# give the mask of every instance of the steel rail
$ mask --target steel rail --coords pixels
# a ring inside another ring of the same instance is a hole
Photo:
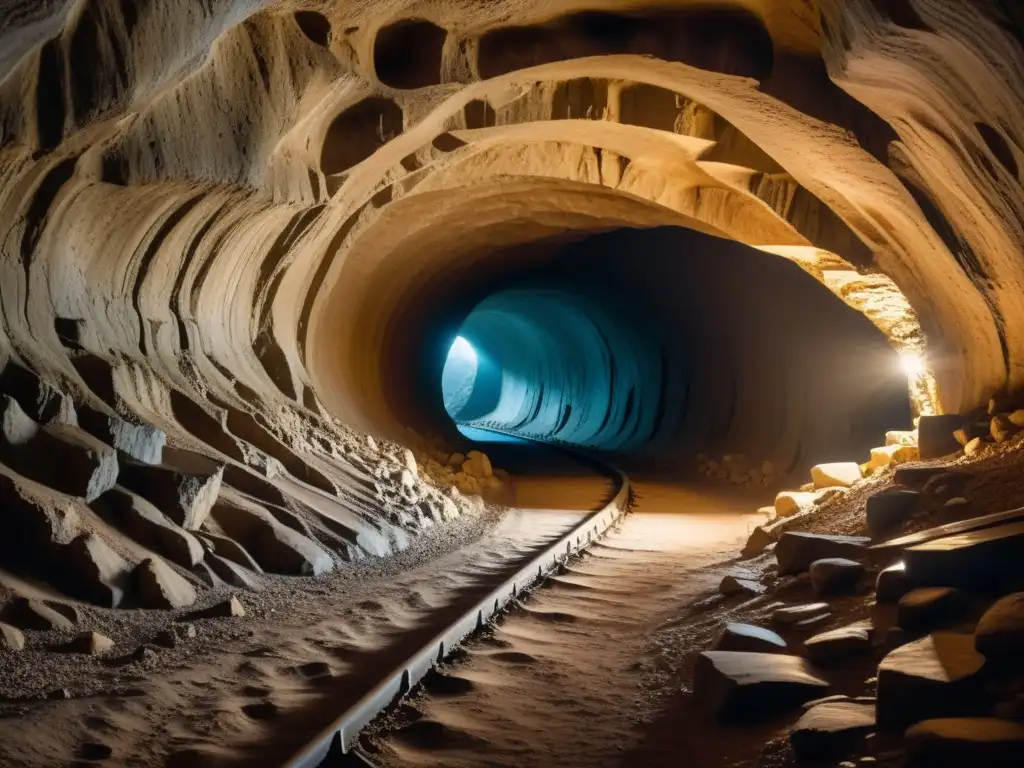
[[[530,589],[572,555],[578,554],[599,538],[627,512],[630,498],[630,484],[627,475],[615,469],[602,464],[603,472],[617,478],[619,487],[614,498],[599,510],[593,513],[496,587],[474,607],[468,610],[415,652],[400,665],[386,674],[378,684],[358,701],[339,715],[331,724],[284,764],[284,768],[318,768],[329,757],[351,755],[356,748],[360,732],[378,716],[396,703],[414,687],[434,666],[442,661],[470,635],[484,627],[512,601]],[[588,456],[586,463],[601,464]]]

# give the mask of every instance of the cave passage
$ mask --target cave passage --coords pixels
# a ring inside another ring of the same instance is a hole
[[[515,435],[647,460],[650,466],[671,469],[698,451],[742,453],[792,471],[817,462],[863,456],[883,442],[886,430],[911,428],[906,364],[873,324],[793,263],[737,243],[681,228],[625,229],[594,235],[560,248],[548,261],[498,283],[467,315],[448,342],[441,383],[445,413],[459,428],[486,427]]]

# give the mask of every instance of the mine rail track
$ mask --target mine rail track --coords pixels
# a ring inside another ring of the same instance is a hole
[[[358,753],[358,739],[361,731],[377,717],[399,703],[435,666],[449,656],[466,638],[482,629],[505,610],[511,602],[537,585],[570,557],[580,554],[605,534],[628,510],[631,499],[630,479],[619,470],[587,456],[573,453],[574,458],[615,479],[618,486],[615,496],[608,504],[590,515],[488,593],[475,607],[468,610],[413,653],[400,665],[383,675],[379,683],[358,701],[341,713],[332,723],[285,763],[283,768],[315,768],[326,765],[373,765]]]

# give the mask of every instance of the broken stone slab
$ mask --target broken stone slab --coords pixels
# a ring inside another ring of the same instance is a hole
[[[89,533],[80,535],[63,547],[59,556],[59,562],[62,572],[63,588],[70,593],[105,607],[115,608],[119,606],[123,598],[130,579],[131,570],[127,562],[98,535]]]
[[[910,632],[925,632],[961,619],[968,605],[966,595],[957,589],[946,587],[924,587],[910,590],[899,600],[897,610],[897,621],[900,627]]]
[[[97,632],[89,631],[81,634],[65,644],[54,647],[53,650],[65,653],[78,653],[94,655],[102,655],[111,651],[115,644],[113,640]]]
[[[166,439],[165,432],[150,425],[134,423],[114,414],[107,414],[89,407],[79,406],[78,411],[78,423],[81,428],[105,444],[109,445],[136,461],[152,465],[160,464]]]
[[[0,371],[0,392],[13,398],[30,418],[39,424],[48,424],[54,422],[76,424],[74,405],[71,398],[44,381],[33,372],[15,363],[10,363]]]
[[[864,566],[859,562],[843,558],[832,557],[820,559],[811,563],[809,570],[812,586],[819,595],[833,594],[850,591],[855,588],[865,572]]]
[[[918,502],[920,494],[915,491],[899,489],[890,489],[873,494],[867,499],[866,506],[866,520],[868,529],[871,536],[877,538],[887,533],[907,520],[914,510]]]
[[[816,489],[821,489],[837,487],[850,487],[862,479],[860,466],[855,462],[835,462],[815,465],[811,469],[811,477]]]
[[[17,628],[9,624],[0,622],[0,647],[12,651],[20,651],[24,650],[25,644],[25,638],[23,633]]]
[[[719,589],[720,593],[727,596],[735,595],[739,594],[749,596],[755,596],[763,594],[766,590],[765,586],[756,581],[746,579],[738,578],[732,575],[726,575],[720,584]]]
[[[133,572],[134,600],[139,607],[154,609],[179,609],[193,604],[197,596],[194,587],[165,563],[157,559],[147,558],[138,564]]]
[[[904,551],[907,573],[916,583],[928,586],[948,586],[998,594],[1014,591],[1024,586],[1024,571],[1021,567],[1021,556],[1024,551],[1024,522],[1016,522],[935,539],[909,547]]]
[[[824,616],[830,613],[830,607],[827,603],[820,602],[808,604],[783,607],[776,610],[771,617],[774,622],[781,625],[795,625],[802,622]]]
[[[190,472],[180,470],[176,467],[165,464],[154,466],[125,461],[121,475],[121,485],[145,498],[174,522],[187,530],[198,530],[207,518],[219,495],[224,469],[220,464],[212,473],[202,473],[196,467]]]
[[[774,503],[774,508],[776,515],[780,518],[784,518],[789,517],[813,506],[821,494],[817,492],[784,491],[777,494]]]
[[[876,728],[874,703],[847,701],[829,701],[809,708],[791,730],[789,740],[798,761],[814,761],[847,754],[859,745],[867,734]]]
[[[254,591],[261,588],[256,573],[240,565],[233,561],[215,554],[210,554],[205,561],[213,575],[222,582],[231,586]]]
[[[1017,768],[1024,764],[1024,723],[988,717],[980,718],[943,718],[927,720],[916,724],[906,731],[905,738],[908,753],[914,766],[983,766],[987,768]]]
[[[891,651],[879,664],[877,679],[877,713],[879,727],[904,727],[923,720],[936,718],[969,716],[987,711],[986,697],[978,674],[984,663],[984,658],[974,649],[974,635],[937,632]]]
[[[788,653],[786,641],[776,633],[768,629],[748,624],[736,623],[728,623],[714,646],[714,650],[766,653]]]
[[[104,520],[137,542],[183,567],[192,569],[204,558],[204,550],[199,540],[192,534],[177,525],[147,500],[123,487],[117,485],[90,505]]]
[[[21,597],[17,597],[7,604],[0,613],[0,620],[21,629],[27,629],[43,631],[72,629],[73,623],[67,617],[55,611],[40,601]]]
[[[938,526],[877,544],[872,546],[873,550],[900,550],[932,540],[949,537],[958,534],[995,527],[1024,519],[1024,507],[991,514],[974,517]]]
[[[828,683],[816,675],[808,663],[799,657],[773,653],[759,653],[724,651],[706,651],[697,658],[694,676],[694,699],[704,710],[726,719],[749,719],[772,715],[793,708],[810,699],[820,696],[828,687]]]
[[[785,575],[799,573],[807,570],[814,561],[827,558],[839,558],[856,559],[866,554],[865,547],[870,541],[868,537],[826,535],[803,532],[786,531],[780,537],[776,545],[775,553],[779,567],[779,575]]]
[[[964,417],[956,414],[944,414],[942,415],[921,415],[918,424],[918,444],[921,460],[930,460],[960,451],[960,445],[954,436],[954,431],[962,427],[965,421]]]
[[[975,630],[975,649],[993,663],[1005,667],[1019,668],[1024,666],[1024,591],[1003,597],[993,604],[981,618]]]
[[[804,643],[806,655],[813,662],[824,666],[845,660],[845,659],[870,652],[872,647],[870,625],[866,622],[858,622],[850,625],[821,633],[808,638]]]
[[[907,574],[905,564],[902,560],[892,564],[880,571],[876,580],[876,600],[880,603],[891,603],[896,602],[912,589],[914,585]]]
[[[192,612],[183,617],[182,620],[190,620],[213,618],[223,618],[244,617],[246,613],[243,606],[237,597],[233,596],[228,599],[215,603],[207,608]]]

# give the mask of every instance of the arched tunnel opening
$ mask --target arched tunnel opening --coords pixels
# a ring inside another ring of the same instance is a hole
[[[423,370],[441,383],[442,414],[461,428],[477,427],[615,456],[617,460],[678,472],[697,454],[740,454],[774,463],[790,473],[815,464],[869,454],[870,447],[884,443],[886,431],[912,429],[907,364],[877,327],[795,264],[741,244],[680,227],[621,229],[589,236],[558,248],[543,262],[489,282],[486,295],[472,307],[447,341],[450,347],[431,345]]]

